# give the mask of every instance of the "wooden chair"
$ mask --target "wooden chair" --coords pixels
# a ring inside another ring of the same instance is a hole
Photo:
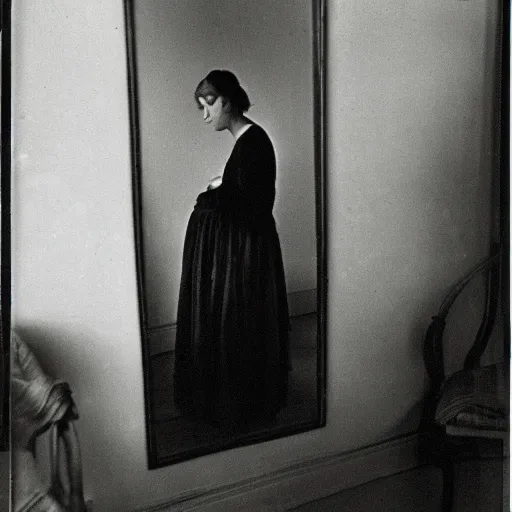
[[[476,266],[455,285],[443,302],[437,315],[433,317],[425,337],[424,348],[424,360],[431,384],[431,390],[425,401],[424,413],[420,430],[422,434],[421,438],[420,455],[425,463],[433,463],[443,470],[443,511],[452,511],[453,499],[454,464],[458,461],[497,457],[501,459],[505,458],[505,442],[508,438],[509,427],[508,392],[509,360],[481,368],[480,361],[492,333],[498,309],[500,282],[500,250],[497,246],[492,256]],[[445,375],[443,336],[449,311],[464,288],[478,275],[486,275],[486,301],[484,315],[477,335],[464,361],[464,368],[449,375]]]

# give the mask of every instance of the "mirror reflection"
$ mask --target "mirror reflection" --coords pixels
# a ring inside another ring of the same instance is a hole
[[[205,124],[218,132],[227,130],[236,141],[221,175],[210,180],[206,190],[199,194],[186,230],[178,307],[174,367],[174,392],[176,404],[184,415],[223,427],[232,426],[237,430],[248,424],[274,421],[285,403],[289,365],[288,331],[289,319],[286,288],[280,244],[272,211],[275,203],[276,160],[273,145],[265,130],[245,115],[251,106],[248,96],[233,73],[226,70],[212,70],[197,86],[195,98]]]
[[[319,174],[318,107],[314,63],[315,6],[310,0],[220,1],[214,3],[203,0],[127,2],[132,70],[133,131],[135,135],[134,172],[137,238],[150,468],[207,453],[323,426],[322,340],[319,318],[323,305],[318,279],[322,234],[316,229],[322,211]]]

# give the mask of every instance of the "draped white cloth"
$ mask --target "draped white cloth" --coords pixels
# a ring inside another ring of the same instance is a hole
[[[11,424],[13,455],[13,500],[15,512],[67,512],[68,508],[59,502],[43,482],[34,455],[34,445],[36,437],[44,432],[61,420],[72,420],[78,417],[68,384],[60,380],[54,379],[44,373],[37,360],[27,345],[16,333],[11,332]]]

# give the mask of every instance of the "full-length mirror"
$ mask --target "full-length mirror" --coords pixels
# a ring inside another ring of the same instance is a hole
[[[323,130],[323,3],[319,0],[215,0],[126,0],[126,9],[136,240],[142,333],[149,467],[157,467],[208,453],[305,431],[325,425],[325,272]]]

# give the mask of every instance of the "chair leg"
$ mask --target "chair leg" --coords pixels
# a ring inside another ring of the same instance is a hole
[[[441,467],[442,471],[443,484],[442,495],[442,512],[451,512],[453,508],[454,480],[454,464],[452,460],[446,459],[443,462]]]

